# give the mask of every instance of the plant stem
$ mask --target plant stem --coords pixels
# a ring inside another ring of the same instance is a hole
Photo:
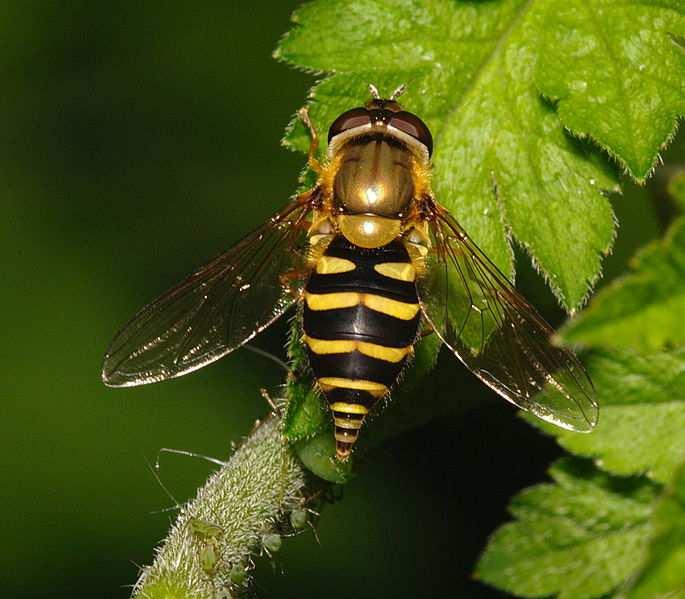
[[[214,473],[193,499],[182,508],[166,540],[157,550],[154,564],[144,569],[132,595],[139,599],[215,599],[232,597],[247,585],[253,555],[263,550],[265,537],[267,551],[287,513],[302,506],[305,475],[299,460],[293,456],[282,437],[279,418],[271,415],[257,427],[223,467]]]

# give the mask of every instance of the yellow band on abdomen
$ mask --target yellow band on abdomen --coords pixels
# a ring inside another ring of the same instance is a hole
[[[374,294],[362,294],[354,292],[343,292],[323,294],[314,294],[305,292],[304,297],[309,309],[316,311],[330,310],[353,307],[362,304],[372,310],[403,320],[412,320],[419,311],[419,304],[402,302]]]
[[[321,355],[332,354],[349,353],[357,349],[358,342],[353,340],[325,340],[313,338],[303,334],[302,340],[310,349],[313,353]]]
[[[305,334],[301,339],[310,349],[314,353],[320,355],[349,353],[356,350],[367,356],[393,363],[399,362],[413,351],[412,345],[401,348],[389,347],[378,344],[368,342],[353,340],[328,340],[318,339],[310,337]]]
[[[304,297],[308,308],[315,311],[329,310],[352,307],[357,305],[361,302],[360,293],[350,292],[345,292],[322,294],[314,294],[305,292]]]
[[[336,431],[334,435],[336,440],[345,443],[354,443],[357,439],[359,433],[358,429],[354,431],[345,429],[345,431]]]
[[[416,271],[412,263],[408,262],[388,262],[374,265],[374,270],[383,276],[397,280],[408,282],[413,282],[416,278]]]
[[[362,303],[367,307],[375,311],[403,320],[410,320],[415,317],[419,310],[419,305],[415,304],[402,302],[377,295],[371,294],[363,294],[362,299]]]
[[[359,430],[363,424],[363,419],[354,420],[343,418],[334,418],[335,426],[345,429],[352,430]]]
[[[318,380],[319,385],[324,389],[340,388],[367,391],[372,395],[380,397],[386,395],[389,390],[385,385],[373,381],[361,379],[351,379],[339,377],[323,377]]]
[[[316,262],[316,272],[320,274],[335,274],[353,271],[356,267],[355,263],[346,259],[324,255]]]
[[[369,410],[364,406],[360,404],[356,404],[344,402],[335,402],[330,405],[330,409],[334,412],[338,412],[352,414],[359,414],[364,415],[368,414]]]
[[[389,362],[395,363],[399,362],[412,352],[414,348],[410,345],[402,348],[387,347],[382,345],[367,342],[359,341],[357,349],[361,353],[367,356]]]
[[[361,379],[351,379],[339,377],[323,377],[319,379],[319,383],[325,386],[368,391],[373,392],[387,391],[387,387],[383,384],[372,381]]]

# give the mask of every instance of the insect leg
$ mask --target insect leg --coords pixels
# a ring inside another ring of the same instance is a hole
[[[301,269],[291,269],[279,275],[279,280],[281,284],[294,300],[299,300],[301,293],[297,284],[304,279],[309,274],[309,270]]]
[[[298,110],[298,116],[308,130],[311,139],[308,154],[308,165],[316,174],[322,174],[323,168],[320,162],[316,157],[319,141],[318,135],[309,115],[308,108],[305,106]]]
[[[260,394],[267,403],[271,409],[272,413],[278,416],[282,415],[282,410],[276,402],[270,395],[267,389],[261,387]]]

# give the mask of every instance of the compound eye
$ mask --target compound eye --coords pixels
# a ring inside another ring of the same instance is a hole
[[[346,111],[335,120],[329,128],[328,137],[329,142],[336,136],[344,131],[368,124],[371,122],[371,114],[366,108],[360,107]]]
[[[424,122],[418,117],[411,112],[401,111],[393,114],[390,125],[409,135],[417,140],[427,148],[429,155],[432,154],[433,144],[433,140],[430,131]]]

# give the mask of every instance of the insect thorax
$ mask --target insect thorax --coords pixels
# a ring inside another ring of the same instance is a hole
[[[412,157],[410,151],[401,143],[390,137],[375,134],[358,138],[353,140],[340,149],[341,157],[333,183],[334,203],[348,214],[370,214],[385,217],[396,217],[406,210],[414,195],[414,187],[412,173]]]

